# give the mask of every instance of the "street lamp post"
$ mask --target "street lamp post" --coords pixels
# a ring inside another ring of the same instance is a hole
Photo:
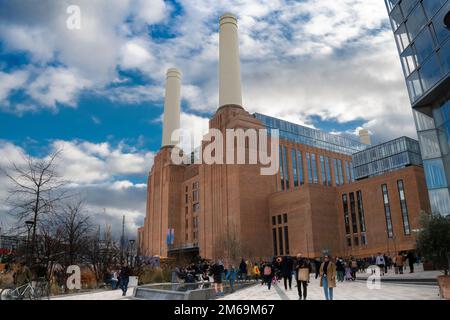
[[[135,241],[136,240],[132,239],[130,241],[129,239],[130,247],[130,252],[131,250],[130,257],[130,266],[132,269],[133,265],[134,249],[134,245]]]
[[[25,222],[27,229],[27,250],[26,255],[27,263],[30,264],[30,235],[31,229],[32,229],[34,225],[34,221],[27,221]]]

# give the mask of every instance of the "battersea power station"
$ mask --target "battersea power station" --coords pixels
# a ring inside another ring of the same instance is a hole
[[[209,163],[197,161],[197,153],[192,151],[190,163],[174,163],[172,155],[178,143],[171,134],[180,128],[181,71],[174,69],[168,69],[165,96],[162,147],[155,158],[148,179],[146,216],[144,226],[138,230],[140,256],[187,257],[199,256],[209,259],[269,258],[273,256],[302,254],[308,257],[318,257],[327,252],[332,255],[365,257],[380,252],[392,254],[399,251],[414,249],[422,213],[430,213],[430,207],[419,145],[415,139],[403,137],[372,146],[368,130],[361,130],[359,140],[310,128],[258,113],[250,114],[242,103],[242,97],[237,17],[228,13],[220,17],[219,46],[219,106],[209,123],[209,131],[222,131],[225,138],[228,129],[244,131],[252,130],[269,132],[267,147],[276,157],[277,170],[271,174],[262,174],[263,163]],[[244,135],[244,149],[250,152],[251,146]],[[219,146],[223,146],[230,142],[228,135]],[[279,142],[274,150],[271,146],[276,137]],[[230,143],[239,144],[238,137]],[[205,137],[200,148],[206,144]],[[277,137],[270,132],[278,132]]]

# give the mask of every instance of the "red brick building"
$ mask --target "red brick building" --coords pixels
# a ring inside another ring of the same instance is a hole
[[[414,248],[416,231],[419,227],[419,216],[422,211],[429,212],[429,203],[417,140],[402,138],[368,149],[368,131],[362,131],[364,144],[346,137],[330,134],[259,114],[249,114],[242,106],[236,17],[228,14],[221,17],[220,23],[219,88],[219,107],[209,124],[210,129],[217,129],[224,133],[226,129],[278,129],[280,137],[278,174],[261,176],[259,164],[174,164],[171,159],[171,152],[176,142],[170,140],[170,134],[179,124],[181,72],[173,68],[168,71],[162,148],[156,156],[148,179],[147,210],[144,225],[140,232],[139,248],[142,255],[153,256],[199,255],[205,258],[266,258],[276,255],[294,255],[299,252],[310,257],[317,257],[327,250],[333,255],[347,255],[365,256],[379,252],[392,252]]]

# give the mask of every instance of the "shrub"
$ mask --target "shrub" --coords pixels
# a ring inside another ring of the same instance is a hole
[[[450,238],[450,216],[446,217],[438,214],[421,215],[421,224],[422,228],[419,234],[417,242],[417,249],[427,260],[431,261],[436,268],[444,271],[444,273],[448,276],[449,268]]]

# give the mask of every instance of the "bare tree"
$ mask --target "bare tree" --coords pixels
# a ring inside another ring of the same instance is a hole
[[[62,205],[60,210],[57,210],[55,214],[55,222],[61,234],[62,243],[65,249],[65,265],[68,266],[81,261],[83,256],[86,252],[85,249],[89,241],[89,235],[92,230],[92,225],[88,216],[84,212],[84,205],[82,200],[74,202],[67,202]]]
[[[24,158],[24,164],[12,163],[11,168],[2,171],[11,182],[11,186],[8,191],[9,194],[6,200],[7,205],[11,208],[10,213],[17,218],[17,222],[19,226],[23,226],[24,222],[28,220],[33,222],[31,241],[31,251],[30,255],[33,256],[36,248],[36,233],[41,217],[52,212],[56,204],[65,197],[65,191],[63,187],[67,184],[58,174],[56,170],[57,160],[62,150],[57,150],[47,157],[43,159],[37,159],[30,156]]]

